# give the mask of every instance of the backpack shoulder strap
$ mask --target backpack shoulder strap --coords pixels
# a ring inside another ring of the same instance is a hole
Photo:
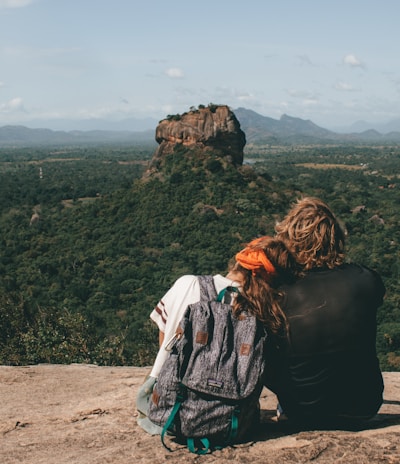
[[[199,282],[200,288],[200,300],[203,301],[211,301],[216,300],[218,295],[217,294],[212,275],[200,275],[198,276],[197,277]]]
[[[199,282],[200,286],[200,301],[214,301],[223,302],[231,304],[232,298],[232,293],[239,293],[238,288],[234,287],[227,287],[221,290],[218,295],[215,287],[214,280],[212,275],[198,275],[197,278]]]

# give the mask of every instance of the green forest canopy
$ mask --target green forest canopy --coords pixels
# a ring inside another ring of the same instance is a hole
[[[295,199],[303,195],[318,196],[331,205],[347,232],[348,258],[376,269],[383,277],[388,295],[379,311],[377,346],[383,369],[400,370],[400,334],[399,187],[400,147],[335,146],[331,147],[260,147],[259,152],[253,147],[239,170],[210,155],[207,160],[189,160],[183,149],[168,159],[162,176],[141,179],[151,155],[146,148],[108,147],[7,150],[0,151],[1,234],[0,277],[0,364],[91,362],[101,364],[147,365],[151,363],[157,348],[157,331],[148,320],[148,315],[158,300],[179,275],[224,272],[230,257],[247,241],[261,234],[273,234],[275,222],[282,217]]]

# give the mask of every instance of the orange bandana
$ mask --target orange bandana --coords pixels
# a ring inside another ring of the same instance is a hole
[[[253,246],[263,239],[262,238],[258,238],[249,243],[247,247],[235,255],[235,259],[240,265],[246,269],[253,271],[253,276],[258,269],[263,269],[268,273],[273,274],[277,273],[276,272],[275,268],[262,249],[252,249],[248,246]]]

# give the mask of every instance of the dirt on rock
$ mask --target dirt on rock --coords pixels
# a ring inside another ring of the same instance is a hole
[[[400,464],[400,373],[385,373],[385,400],[378,414],[361,430],[297,430],[287,421],[277,422],[275,416],[276,398],[270,391],[264,390],[261,398],[262,422],[254,441],[227,448],[202,456],[191,454],[184,446],[172,443],[173,452],[167,451],[162,445],[159,437],[146,434],[136,423],[135,399],[137,390],[149,372],[149,368],[125,367],[102,367],[76,364],[72,365],[41,365],[21,367],[0,366],[0,464],[95,464],[180,463],[297,463],[321,463],[350,464],[379,463]]]

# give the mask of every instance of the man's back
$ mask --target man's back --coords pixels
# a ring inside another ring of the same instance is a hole
[[[268,357],[272,364],[267,380],[267,385],[277,393],[281,406],[287,415],[305,422],[323,423],[341,417],[362,418],[374,415],[382,403],[383,384],[375,349],[376,331],[376,310],[382,303],[385,289],[379,276],[365,267],[354,265],[344,265],[330,270],[314,269],[293,284],[282,287],[285,296],[282,307],[288,319],[290,330],[290,341],[288,346],[276,350],[272,347]]]

